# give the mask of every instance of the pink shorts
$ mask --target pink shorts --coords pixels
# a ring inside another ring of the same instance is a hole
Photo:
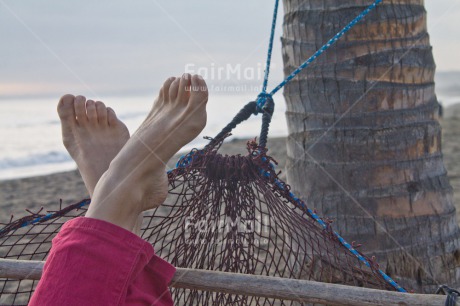
[[[33,295],[29,305],[62,305],[66,306],[77,305],[173,305],[168,285],[175,273],[175,268],[170,264],[156,255],[152,245],[131,232],[108,222],[90,218],[80,217],[66,222],[56,237],[52,240],[52,247],[44,267],[43,275]]]

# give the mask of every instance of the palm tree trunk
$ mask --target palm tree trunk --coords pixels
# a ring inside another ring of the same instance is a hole
[[[438,284],[460,285],[460,235],[452,199],[452,189],[447,178],[441,152],[441,129],[437,116],[438,105],[434,83],[435,66],[426,26],[426,13],[423,0],[385,0],[314,64],[285,87],[289,135],[288,146],[287,177],[292,189],[323,215],[336,219],[335,228],[348,239],[363,243],[365,252],[376,256],[377,260],[388,274],[416,291],[434,292]],[[283,53],[285,74],[287,75],[373,1],[367,0],[284,0]]]

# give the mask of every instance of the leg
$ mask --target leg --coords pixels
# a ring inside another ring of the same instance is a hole
[[[150,304],[161,305],[172,304],[166,286],[174,273],[174,268],[154,255],[152,246],[133,234],[121,228],[132,229],[140,212],[161,205],[167,192],[164,162],[168,160],[178,149],[196,136],[204,126],[206,118],[205,106],[207,98],[204,81],[196,76],[192,78],[187,75],[178,81],[166,82],[152,111],[136,133],[112,162],[97,184],[87,216],[67,222],[59,234],[53,241],[53,247],[45,266],[43,277],[31,301],[31,305],[55,305],[71,303],[83,303],[87,305],[117,305],[122,303],[139,301],[139,292],[144,293],[154,288],[157,295],[151,295],[144,298]],[[162,138],[166,135],[173,137],[173,141],[165,142]],[[186,87],[191,85],[198,90],[187,92]]]
[[[129,230],[133,228],[140,212],[162,205],[167,193],[167,179],[165,171],[165,164],[179,149],[197,136],[206,124],[206,110],[207,95],[206,84],[201,77],[187,75],[165,84],[154,107],[143,123],[111,163],[108,169],[103,175],[98,183],[86,216],[97,219],[107,221]]]

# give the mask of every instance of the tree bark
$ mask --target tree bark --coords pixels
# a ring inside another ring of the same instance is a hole
[[[382,268],[399,282],[416,291],[433,292],[439,284],[460,285],[460,238],[452,197],[452,192],[443,163],[441,147],[441,128],[437,118],[438,108],[434,80],[435,66],[426,26],[426,13],[423,0],[385,0],[381,4],[326,53],[285,87],[284,95],[286,100],[289,137],[288,142],[287,178],[293,190],[323,215],[336,219],[335,228],[349,240],[364,243],[363,251],[367,254],[375,255]],[[370,4],[373,0],[284,0],[283,50],[284,70],[286,76]]]

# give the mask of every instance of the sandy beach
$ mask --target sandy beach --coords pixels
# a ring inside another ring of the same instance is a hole
[[[1,209],[0,218],[0,222],[8,222],[12,214],[15,219],[25,215],[25,208],[37,212],[42,206],[46,210],[56,210],[59,206],[60,199],[62,199],[64,205],[71,204],[88,197],[85,186],[77,170],[66,172],[42,176],[11,180],[0,181],[0,205]],[[451,184],[454,190],[454,200],[457,210],[457,214],[460,219],[460,109],[460,103],[445,110],[445,117],[440,121],[443,128],[443,146],[444,160],[445,164]],[[285,165],[286,147],[286,138],[270,138],[268,146],[270,155],[278,161],[278,169],[283,170]],[[220,152],[224,154],[246,154],[246,139],[234,139],[223,145]],[[169,169],[173,167],[179,156],[172,159],[168,165]],[[286,176],[282,174],[283,180]]]

